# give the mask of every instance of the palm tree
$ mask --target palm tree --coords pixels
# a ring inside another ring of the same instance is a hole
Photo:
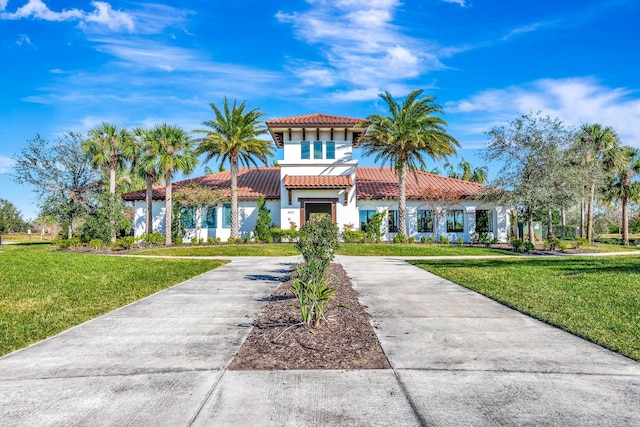
[[[442,109],[439,105],[433,104],[435,97],[429,96],[419,99],[424,90],[413,90],[401,105],[393,99],[392,95],[388,92],[378,95],[386,102],[391,116],[384,116],[377,114],[370,115],[364,123],[369,128],[361,144],[363,155],[375,155],[375,162],[379,161],[393,165],[398,176],[399,194],[398,204],[399,216],[399,233],[406,236],[406,176],[407,170],[416,170],[422,167],[426,167],[423,153],[435,160],[439,160],[449,155],[456,154],[456,147],[460,147],[459,142],[445,131],[446,122],[442,118],[432,115],[436,113],[442,113]]]
[[[162,173],[159,169],[159,153],[153,148],[160,148],[159,144],[152,144],[153,134],[152,130],[146,128],[138,127],[133,129],[133,133],[136,143],[136,154],[135,169],[138,175],[144,178],[146,187],[145,201],[146,203],[145,229],[147,234],[153,233],[152,212],[153,185],[160,180]]]
[[[483,184],[487,182],[488,178],[488,168],[485,166],[473,168],[471,164],[462,157],[457,169],[461,172],[457,172],[452,163],[447,162],[443,165],[447,170],[448,177]]]
[[[584,164],[589,171],[589,183],[590,187],[587,217],[587,238],[589,242],[593,242],[593,219],[597,182],[602,179],[602,175],[606,172],[603,168],[604,165],[603,160],[607,152],[618,145],[618,138],[614,130],[610,127],[603,127],[599,124],[584,124],[581,128],[579,135],[579,143],[582,149]]]
[[[195,151],[193,142],[181,127],[164,123],[156,126],[150,131],[148,143],[148,151],[157,157],[158,172],[164,177],[166,187],[165,194],[165,245],[171,245],[172,241],[172,177],[177,172],[182,172],[186,174],[190,174],[198,164],[198,160]]]
[[[635,175],[640,175],[640,161],[639,150],[635,148],[627,146],[623,146],[614,148],[608,152],[606,162],[614,172],[613,178],[608,188],[608,198],[611,200],[621,200],[622,207],[622,235],[623,245],[629,246],[628,207],[628,202],[640,200],[640,182],[633,182]]]
[[[475,182],[481,184],[485,184],[488,180],[488,170],[487,166],[483,166],[481,167],[477,167],[473,169],[472,176],[470,180],[471,182]]]
[[[82,143],[82,148],[91,158],[91,164],[96,168],[102,169],[108,172],[109,176],[109,192],[112,197],[115,197],[116,189],[116,171],[124,166],[128,158],[131,151],[132,140],[129,132],[124,128],[118,129],[116,125],[105,123],[93,128],[89,131],[89,138]],[[115,225],[112,221],[112,225],[110,235],[111,243],[115,243],[116,239],[116,232]]]
[[[215,119],[202,122],[202,124],[212,129],[210,130],[197,130],[193,132],[205,134],[198,142],[197,155],[205,154],[205,163],[214,158],[220,158],[221,166],[227,159],[230,163],[231,185],[231,238],[235,239],[239,237],[238,205],[238,180],[239,164],[249,167],[256,164],[256,158],[267,165],[267,159],[272,156],[272,144],[269,140],[258,139],[259,136],[266,133],[266,128],[260,124],[260,118],[264,115],[257,108],[246,112],[246,101],[238,105],[235,99],[230,109],[225,96],[222,110],[212,103],[210,105],[215,115]]]

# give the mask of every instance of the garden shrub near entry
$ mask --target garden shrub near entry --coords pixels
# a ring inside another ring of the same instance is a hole
[[[309,218],[301,230],[296,246],[305,260],[296,267],[297,277],[293,280],[292,291],[298,302],[303,324],[308,329],[320,327],[328,309],[331,296],[335,293],[335,288],[329,287],[328,268],[338,246],[338,228],[328,217]]]

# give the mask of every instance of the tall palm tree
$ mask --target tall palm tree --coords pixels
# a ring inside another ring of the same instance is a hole
[[[223,101],[222,111],[212,103],[210,105],[215,115],[215,119],[201,122],[211,130],[197,130],[193,132],[205,134],[202,138],[198,140],[199,144],[197,151],[198,155],[205,154],[205,163],[213,158],[220,159],[220,165],[228,160],[230,165],[231,183],[231,237],[235,239],[239,237],[238,205],[238,180],[239,164],[249,167],[253,165],[257,166],[256,158],[266,164],[269,157],[273,155],[271,141],[257,138],[267,132],[265,127],[260,124],[260,118],[264,115],[257,108],[245,112],[246,106],[245,100],[239,106],[235,99],[230,109],[226,96]]]
[[[363,124],[367,125],[368,129],[361,146],[364,155],[375,155],[375,162],[379,161],[393,165],[398,176],[399,196],[398,200],[399,220],[399,233],[406,236],[406,178],[407,170],[415,170],[425,167],[424,153],[435,160],[439,160],[447,156],[456,154],[456,147],[460,147],[460,143],[443,129],[448,124],[440,117],[433,115],[437,113],[442,113],[442,108],[432,102],[436,99],[432,96],[420,97],[424,90],[413,90],[401,105],[395,101],[390,93],[386,92],[379,95],[386,103],[389,109],[389,117],[378,114],[370,115]]]
[[[91,158],[91,163],[94,167],[108,172],[109,176],[109,192],[113,198],[116,192],[116,171],[124,166],[131,150],[132,140],[130,133],[124,128],[118,129],[116,125],[105,123],[93,128],[89,131],[88,139],[82,143],[82,148]],[[112,221],[111,234],[111,243],[115,243],[116,239],[116,232],[115,225]]]
[[[145,213],[145,229],[147,234],[153,233],[153,225],[152,221],[153,217],[152,207],[153,189],[153,185],[159,182],[163,174],[159,169],[159,153],[153,149],[160,148],[160,144],[153,144],[153,133],[151,129],[141,127],[133,128],[133,133],[135,141],[136,153],[135,169],[138,175],[144,178],[146,187],[145,202],[146,206]]]
[[[593,242],[593,218],[596,189],[598,182],[606,172],[604,169],[604,158],[607,152],[617,146],[619,142],[615,131],[610,127],[604,127],[599,124],[584,124],[581,128],[579,134],[579,141],[583,154],[583,161],[589,174],[589,198],[587,216],[587,238],[589,242]]]
[[[165,245],[171,245],[172,241],[172,178],[176,172],[182,172],[189,175],[194,170],[198,163],[193,141],[189,138],[188,133],[178,126],[163,123],[153,127],[149,134],[148,147],[149,152],[153,153],[157,158],[158,172],[163,175],[166,187],[165,194]]]
[[[614,173],[613,178],[608,187],[608,195],[610,200],[621,200],[622,216],[622,235],[623,245],[629,246],[628,205],[628,201],[638,201],[640,198],[640,182],[633,182],[635,176],[640,175],[640,158],[638,149],[628,146],[624,146],[614,148],[608,152],[606,161]]]

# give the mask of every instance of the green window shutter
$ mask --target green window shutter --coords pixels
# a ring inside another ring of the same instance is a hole
[[[231,204],[225,204],[223,205],[222,218],[222,227],[225,228],[231,228]]]

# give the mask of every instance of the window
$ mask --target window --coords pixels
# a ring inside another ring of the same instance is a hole
[[[388,231],[392,233],[397,233],[398,231],[398,211],[396,210],[389,210],[388,215]]]
[[[310,159],[310,142],[308,141],[302,141],[301,144],[301,159]]]
[[[205,212],[205,213],[202,218],[202,227],[205,228],[217,228],[217,208],[215,207],[209,207]]]
[[[464,228],[463,214],[463,210],[452,210],[447,212],[446,216],[447,228],[447,232],[462,232]]]
[[[225,228],[231,228],[231,204],[225,204],[223,205],[222,214],[222,227]]]
[[[327,141],[326,144],[326,159],[335,159],[335,142],[333,141]]]
[[[484,233],[493,232],[493,212],[489,210],[476,210],[476,233]]]
[[[180,211],[180,222],[182,227],[187,228],[195,228],[196,220],[196,207],[183,207]]]
[[[314,149],[314,159],[322,159],[323,157],[323,145],[322,141],[314,141],[313,145]]]
[[[433,214],[432,210],[417,210],[417,222],[418,232],[433,232]]]
[[[365,231],[365,229],[366,225],[370,223],[371,219],[371,217],[377,212],[374,210],[360,210],[359,212],[360,224],[360,230]]]

